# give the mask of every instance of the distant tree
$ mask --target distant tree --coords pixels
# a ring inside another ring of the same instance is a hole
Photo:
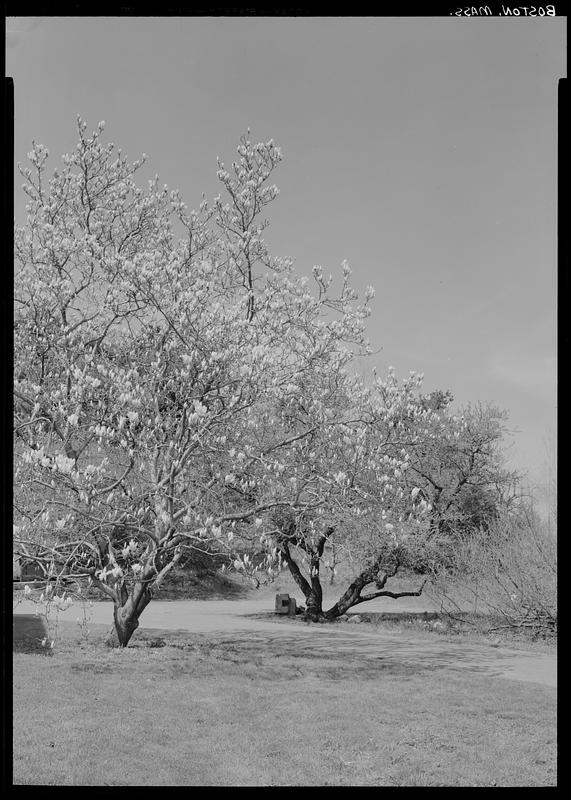
[[[460,494],[457,502],[459,518],[457,523],[459,530],[468,532],[478,530],[483,530],[487,531],[499,515],[500,502],[493,492],[493,487],[486,485],[476,485],[467,486]]]
[[[459,417],[463,425],[448,425],[451,394],[438,392],[430,395],[424,402],[435,410],[435,427],[427,447],[420,446],[411,451],[411,467],[408,478],[420,487],[422,496],[431,504],[431,524],[434,532],[451,534],[486,528],[497,518],[498,509],[503,506],[517,485],[517,475],[504,466],[503,451],[507,413],[490,404],[471,406],[461,410]]]

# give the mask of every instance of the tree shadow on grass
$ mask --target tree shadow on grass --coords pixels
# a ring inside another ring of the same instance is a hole
[[[42,645],[42,641],[49,635],[45,621],[36,615],[19,615],[13,615],[13,652],[24,653],[31,653],[44,655],[49,654],[50,649]]]
[[[322,650],[319,639],[313,646],[306,638],[301,640],[295,635],[286,636],[264,633],[259,635],[248,633],[247,637],[231,636],[221,633],[207,635],[168,631],[160,631],[161,637],[152,637],[148,634],[133,644],[133,648],[166,647],[165,656],[177,661],[173,674],[177,676],[185,672],[195,672],[199,663],[215,665],[217,669],[261,681],[290,680],[311,676],[316,678],[342,681],[347,679],[348,674],[360,679],[377,679],[383,674],[409,679],[432,667],[430,663],[405,661],[375,653],[364,654],[354,649],[352,639],[345,648],[339,647],[338,641]]]

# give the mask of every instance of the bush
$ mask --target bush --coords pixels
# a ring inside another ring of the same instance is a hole
[[[453,606],[465,610],[468,602],[474,610],[502,620],[503,626],[511,628],[526,628],[536,632],[555,632],[557,628],[557,551],[555,535],[532,514],[522,513],[514,516],[504,512],[486,531],[482,530],[461,542],[457,550],[454,576],[440,574],[434,582],[436,592],[440,595],[443,607],[451,611]]]

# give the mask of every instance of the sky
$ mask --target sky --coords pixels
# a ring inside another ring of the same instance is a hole
[[[508,465],[523,472],[540,493],[553,478],[556,458],[557,258],[557,82],[566,75],[566,18],[230,17],[12,17],[7,19],[6,73],[15,83],[15,161],[25,161],[33,139],[49,147],[52,163],[74,147],[77,113],[93,131],[100,120],[106,120],[106,136],[134,160],[144,152],[149,156],[148,173],[180,191],[190,208],[219,193],[216,156],[230,165],[241,136],[249,127],[253,141],[273,139],[285,153],[275,179],[281,194],[269,210],[270,225],[266,238],[273,255],[294,257],[298,273],[308,276],[316,263],[335,276],[347,259],[358,291],[371,284],[377,291],[367,335],[378,352],[369,362],[383,372],[390,364],[403,377],[413,370],[425,373],[425,389],[451,389],[457,409],[469,403],[493,403],[509,411]],[[16,172],[15,217],[20,224],[25,218],[21,176]]]

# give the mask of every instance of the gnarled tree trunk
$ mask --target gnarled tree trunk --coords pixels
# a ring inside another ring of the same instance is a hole
[[[152,594],[143,583],[136,583],[129,594],[123,584],[115,593],[113,618],[114,622],[114,629],[107,642],[109,646],[126,647],[139,625],[139,618],[152,598]]]
[[[292,556],[289,547],[287,543],[282,543],[282,551],[291,574],[297,584],[300,588],[304,595],[306,603],[306,609],[304,618],[313,621],[318,621],[326,618],[325,617],[322,606],[323,596],[319,573],[320,560],[321,554],[315,553],[311,554],[310,569],[310,582],[304,577],[298,565]]]
[[[320,577],[320,565],[327,536],[334,530],[330,529],[320,540],[314,550],[304,548],[310,560],[310,580],[306,579],[292,555],[287,541],[281,541],[281,549],[286,563],[292,576],[304,595],[306,602],[305,620],[316,622],[332,621],[343,615],[353,606],[381,597],[389,597],[394,598],[420,596],[426,583],[426,579],[419,590],[395,592],[383,589],[387,580],[396,575],[400,566],[399,557],[393,556],[392,569],[387,570],[382,567],[384,557],[380,558],[359,574],[335,604],[327,611],[323,611],[323,595]],[[363,589],[374,582],[376,591],[363,595]]]
[[[388,579],[397,573],[399,564],[397,560],[392,571],[379,574],[379,564],[377,563],[371,568],[363,571],[351,584],[334,606],[325,613],[325,617],[330,620],[335,619],[341,616],[354,606],[381,597],[390,597],[394,599],[405,597],[420,596],[426,583],[426,579],[418,591],[410,591],[394,592],[383,589]],[[373,581],[377,590],[366,595],[361,594],[362,590]]]

